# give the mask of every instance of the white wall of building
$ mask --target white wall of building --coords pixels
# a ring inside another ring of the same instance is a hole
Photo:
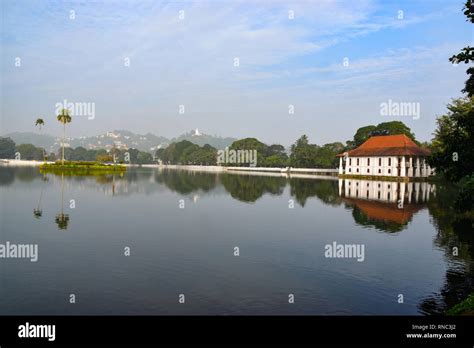
[[[339,174],[374,176],[388,176],[417,177],[426,177],[431,175],[432,171],[424,159],[419,157],[403,156],[362,156],[360,157],[348,157],[344,160],[341,156],[340,161]]]

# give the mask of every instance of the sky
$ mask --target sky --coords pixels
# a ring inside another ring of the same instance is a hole
[[[321,144],[351,139],[358,127],[395,120],[405,122],[421,141],[431,140],[437,117],[446,112],[446,104],[462,95],[467,64],[452,65],[447,59],[474,42],[473,27],[462,13],[464,0],[393,0],[245,1],[228,0],[200,1],[45,1],[1,0],[1,99],[0,134],[17,131],[37,131],[34,125],[35,118],[42,117],[46,124],[42,132],[59,136],[63,130],[56,117],[59,102],[86,103],[94,114],[77,111],[67,129],[68,136],[90,136],[117,129],[125,129],[142,134],[150,132],[170,138],[196,128],[202,133],[240,138],[255,137],[267,143],[278,143],[288,146],[303,134],[307,134],[311,143]],[[381,104],[404,103],[419,107],[419,114],[383,114]]]

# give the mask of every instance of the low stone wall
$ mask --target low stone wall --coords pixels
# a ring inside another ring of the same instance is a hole
[[[5,166],[39,166],[45,163],[51,164],[55,162],[48,161],[44,161],[24,160],[4,159],[0,159],[0,165]]]
[[[189,165],[143,165],[143,167],[149,167],[161,169],[183,170],[192,171],[197,171],[216,172],[226,172],[225,167],[217,166],[209,166]]]

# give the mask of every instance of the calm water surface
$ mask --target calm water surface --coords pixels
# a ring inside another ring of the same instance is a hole
[[[280,177],[200,173],[151,169],[131,169],[124,176],[72,177],[40,174],[37,168],[0,168],[0,242],[38,244],[39,258],[37,262],[21,259],[0,259],[0,314],[323,314],[434,314],[463,299],[473,287],[474,243],[471,223],[455,219],[451,213],[453,192],[443,185],[422,184],[401,186],[395,183],[353,180],[291,179]],[[325,245],[333,242],[364,244],[366,260],[328,258],[324,257]],[[69,304],[69,294],[76,294],[76,304]],[[288,304],[288,294],[295,294],[295,304]],[[459,247],[459,256],[452,256],[452,247]],[[185,294],[185,304],[178,303],[179,294]],[[397,303],[398,295],[403,294],[404,304]],[[234,246],[239,248],[241,256],[234,256]],[[126,247],[130,248],[130,256],[123,255]]]

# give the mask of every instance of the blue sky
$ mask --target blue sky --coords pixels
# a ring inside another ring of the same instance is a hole
[[[429,140],[435,128],[436,117],[444,113],[449,100],[460,96],[465,78],[466,65],[453,66],[447,59],[474,41],[472,27],[462,14],[463,0],[389,1],[356,0],[344,1],[114,1],[24,1],[2,0],[1,5],[1,102],[0,134],[15,131],[35,131],[34,120],[41,115],[46,121],[45,133],[60,135],[61,128],[55,117],[56,103],[63,101],[95,103],[95,119],[76,116],[67,133],[72,136],[93,135],[116,129],[127,129],[141,133],[149,132],[170,137],[198,127],[204,133],[238,137],[254,136],[268,143],[290,144],[305,132],[312,142],[320,144],[350,139],[358,127],[393,120],[401,120],[410,126],[420,140]],[[380,116],[380,104],[389,101],[420,103],[421,118]],[[295,114],[288,114],[289,104],[294,105]],[[185,105],[185,114],[179,114],[179,105]],[[21,58],[21,66],[15,66],[16,58]],[[239,67],[234,66],[234,58],[239,58]],[[289,19],[289,11],[293,11],[295,19]],[[343,66],[344,58],[348,58],[349,66]],[[184,19],[179,19],[180,11],[184,11]],[[131,66],[123,65],[128,58]]]

